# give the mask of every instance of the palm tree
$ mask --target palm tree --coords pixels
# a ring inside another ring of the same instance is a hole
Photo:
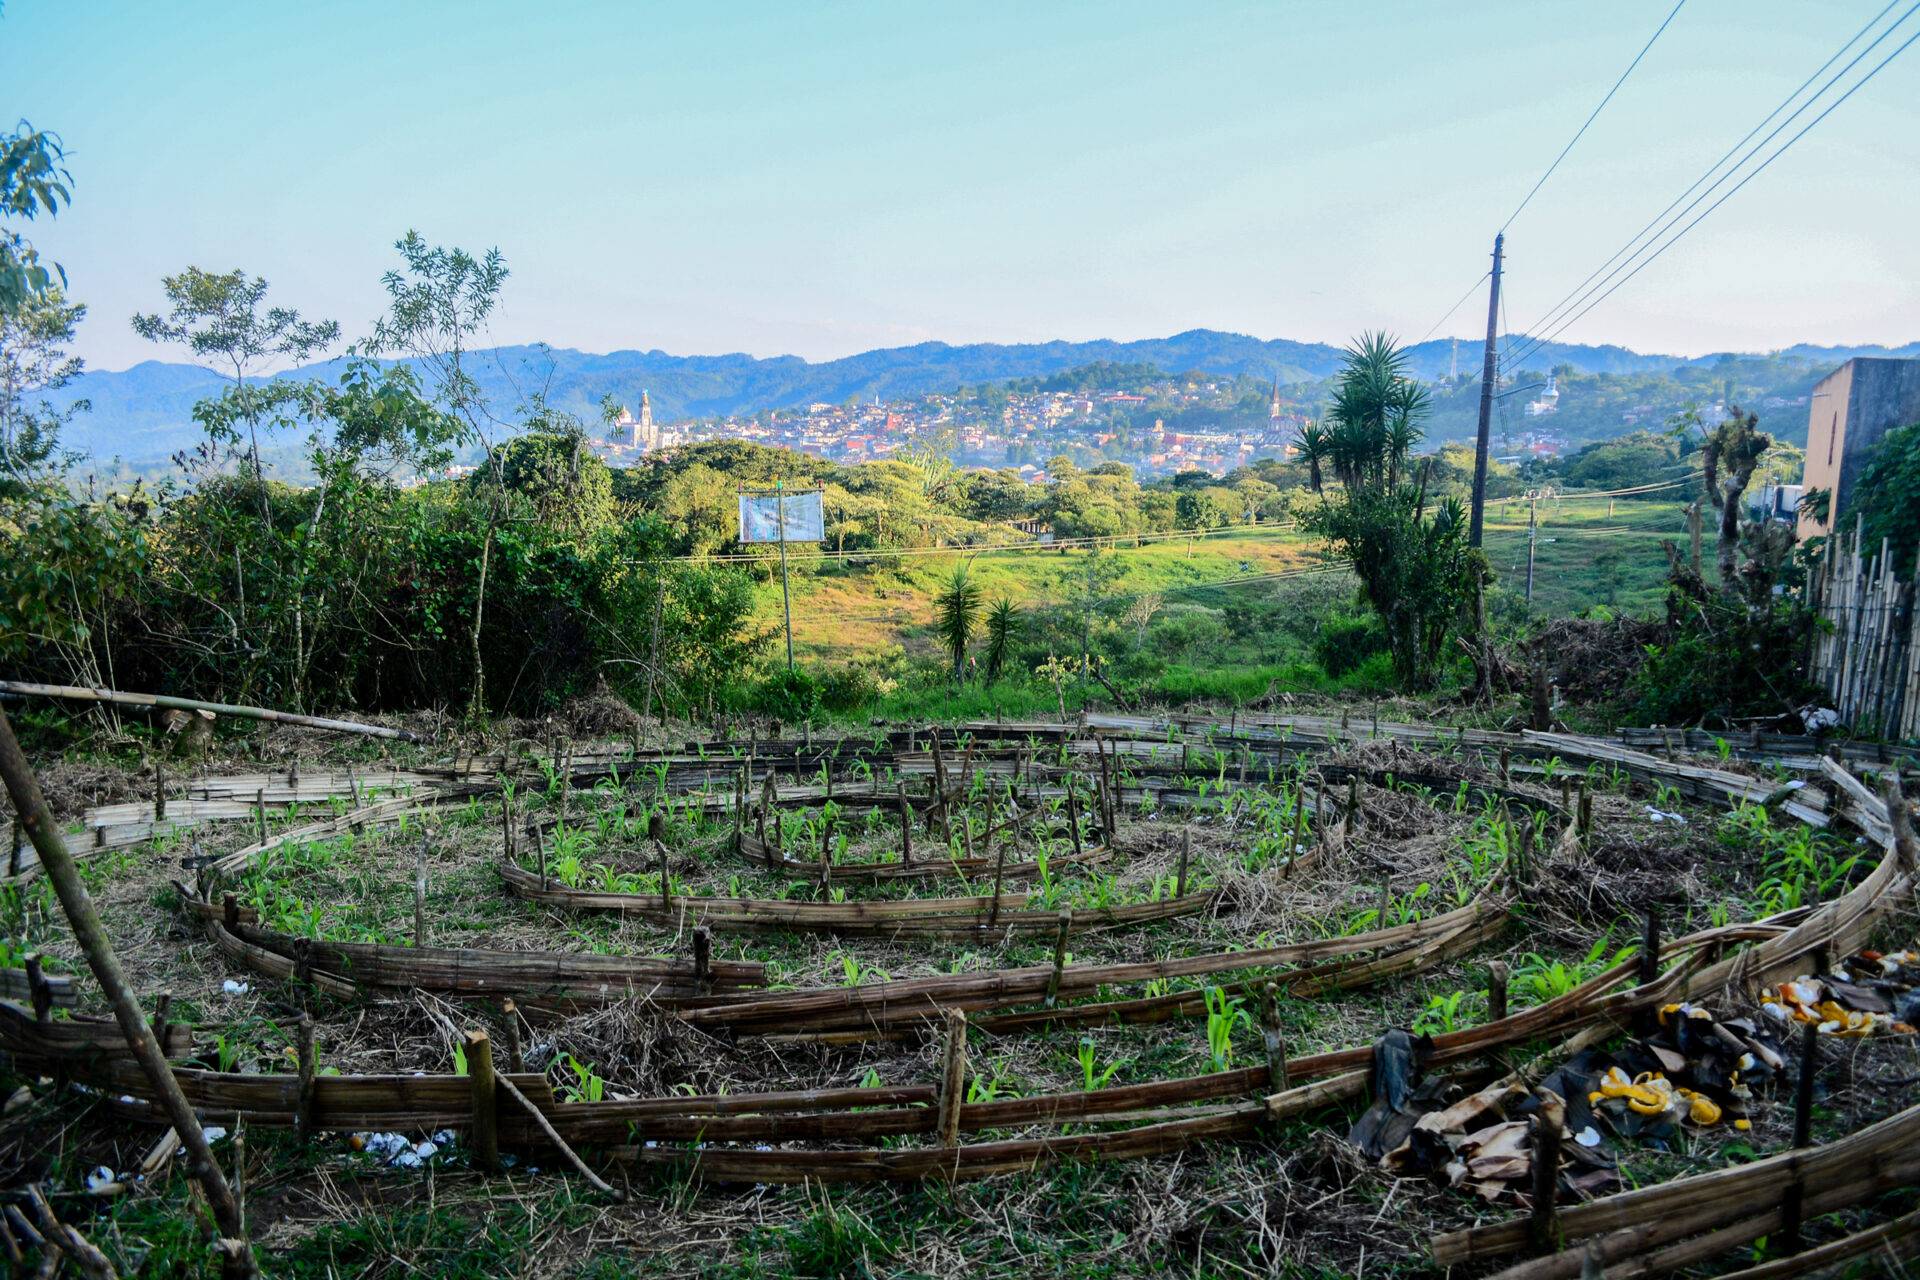
[[[989,605],[986,618],[986,678],[989,683],[999,678],[1011,649],[1024,624],[1017,608],[1008,596],[1002,594]]]
[[[961,677],[967,648],[979,619],[983,596],[982,588],[970,579],[967,563],[962,563],[956,567],[948,585],[935,598],[936,619],[935,630],[951,656],[953,676],[956,680]]]

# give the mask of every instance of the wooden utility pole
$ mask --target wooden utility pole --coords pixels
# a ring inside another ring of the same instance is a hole
[[[1535,555],[1537,536],[1537,514],[1538,494],[1529,494],[1530,510],[1528,553],[1528,564],[1526,584],[1526,602],[1529,608],[1532,604],[1535,567]]]
[[[1504,236],[1503,232],[1496,235],[1494,250],[1476,445],[1475,465],[1472,489],[1469,538],[1471,546],[1478,547],[1482,545],[1486,480],[1489,460],[1492,407],[1496,380],[1496,346]]]
[[[110,1004],[124,1038],[158,1097],[161,1109],[178,1134],[215,1217],[220,1239],[216,1246],[223,1256],[223,1276],[254,1277],[260,1274],[245,1234],[240,1205],[212,1153],[197,1116],[184,1094],[121,967],[88,892],[5,713],[0,708],[0,773],[19,821],[38,852],[42,868],[53,885],[79,945]]]

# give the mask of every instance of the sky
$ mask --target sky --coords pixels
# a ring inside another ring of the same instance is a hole
[[[136,337],[127,318],[163,306],[160,278],[190,265],[266,276],[273,301],[364,334],[381,311],[395,240],[412,228],[435,244],[501,249],[512,272],[490,338],[582,349],[827,358],[903,344],[1148,338],[1200,327],[1337,344],[1368,328],[1420,340],[1488,267],[1492,237],[1666,16],[1674,0],[1303,3],[898,3],[433,3],[7,0],[0,16],[0,111],[61,135],[73,178],[72,208],[24,229],[90,309],[75,349],[97,369],[186,356]],[[1674,354],[1920,339],[1920,45],[1898,59],[1673,249],[1561,336]],[[1508,233],[1506,326],[1525,331],[1880,11],[1885,0],[1690,0]],[[1436,333],[1478,341],[1486,303],[1470,299]],[[1920,28],[1917,15],[1858,70]]]

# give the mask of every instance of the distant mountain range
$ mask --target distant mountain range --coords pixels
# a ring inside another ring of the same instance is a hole
[[[649,391],[656,416],[662,421],[878,397],[883,399],[954,390],[960,386],[1049,374],[1099,361],[1153,364],[1170,373],[1191,370],[1300,383],[1326,378],[1340,366],[1342,347],[1195,329],[1160,340],[951,345],[937,342],[876,350],[818,364],[791,356],[758,359],[748,355],[674,356],[661,351],[597,354],[516,345],[475,353],[479,379],[496,404],[511,407],[529,390],[544,388],[549,403],[593,420],[603,394],[636,408],[643,390]],[[123,371],[86,373],[64,393],[69,400],[85,396],[93,410],[74,419],[67,443],[102,460],[117,457],[134,466],[158,462],[201,438],[190,417],[194,402],[219,390],[226,378],[201,366],[147,361]],[[1583,372],[1646,373],[1717,361],[1637,353],[1622,347],[1548,344],[1537,349],[1525,362],[1533,369],[1568,363]],[[1442,339],[1410,348],[1412,366],[1423,378],[1478,371],[1479,343]],[[1818,363],[1838,363],[1855,355],[1920,357],[1920,341],[1899,348],[1799,346],[1772,354]],[[291,370],[280,377],[329,376],[339,371],[338,361]]]

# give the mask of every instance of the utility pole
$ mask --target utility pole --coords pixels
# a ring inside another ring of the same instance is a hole
[[[1489,460],[1490,430],[1496,371],[1496,343],[1504,238],[1502,231],[1496,235],[1494,250],[1477,435],[1475,465],[1471,501],[1469,540],[1472,547],[1480,547],[1482,542],[1486,479]]]
[[[1530,505],[1530,516],[1526,589],[1526,603],[1530,612],[1533,595],[1537,525],[1537,507],[1539,494],[1537,490],[1528,494]]]
[[[776,479],[776,491],[780,536],[779,540],[783,599],[783,611],[785,623],[787,668],[791,672],[794,667],[790,600],[787,565],[785,503],[782,480]]]

